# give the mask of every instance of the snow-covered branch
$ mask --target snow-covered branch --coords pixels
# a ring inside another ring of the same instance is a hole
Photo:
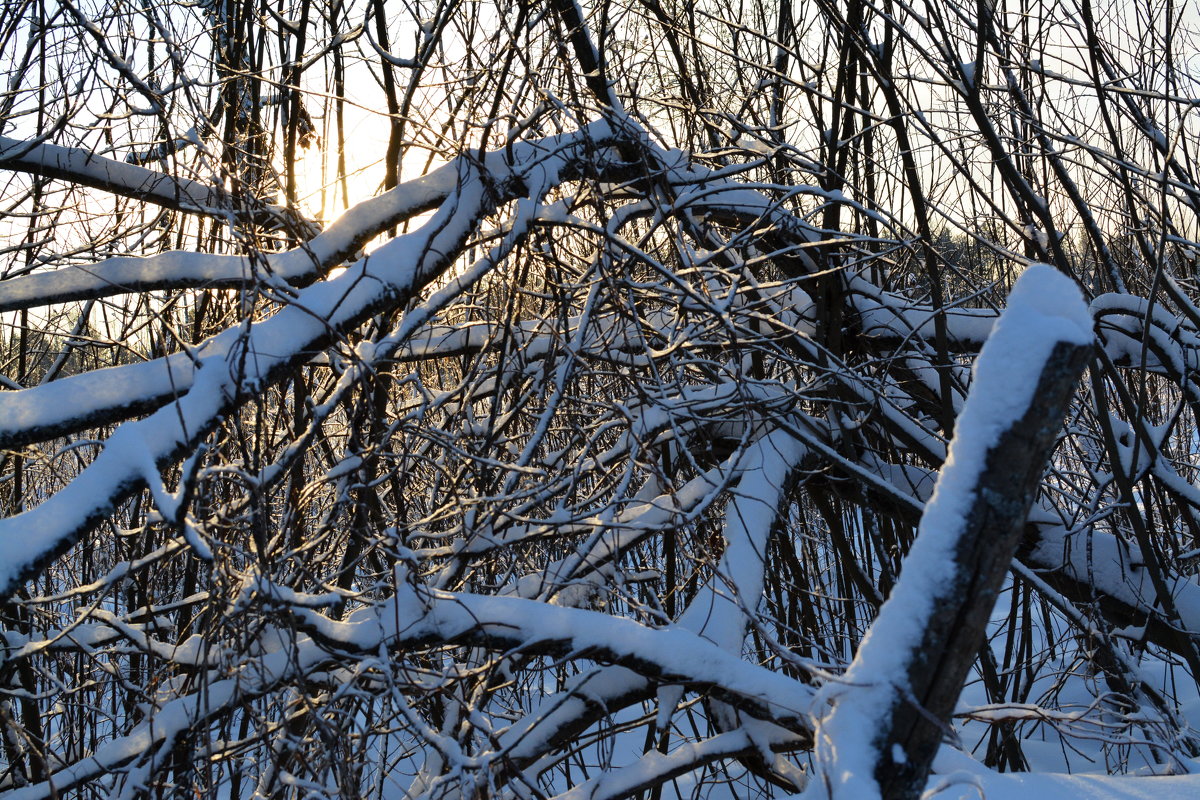
[[[1027,516],[1071,394],[1092,348],[1091,319],[1075,285],[1048,265],[1034,265],[1019,278],[1006,309],[978,359],[970,396],[960,417],[951,450],[897,583],[856,653],[831,712],[821,724],[816,755],[832,797],[919,797],[959,692],[975,656],[1001,585],[1023,534]]]
[[[176,210],[220,218],[241,217],[255,218],[311,234],[311,224],[285,209],[245,197],[233,198],[227,190],[195,180],[171,175],[134,164],[103,157],[87,149],[61,146],[42,141],[27,141],[0,136],[0,169],[23,172],[105,191],[122,196]]]

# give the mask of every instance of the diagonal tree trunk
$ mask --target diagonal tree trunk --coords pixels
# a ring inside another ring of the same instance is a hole
[[[845,678],[847,687],[821,728],[828,746],[817,748],[831,797],[904,799],[919,798],[963,684],[976,655],[1005,576],[1023,536],[1026,520],[1074,389],[1092,350],[1089,316],[1074,283],[1048,266],[1038,265],[1028,269],[1013,291],[1009,306],[978,359],[974,383],[947,460],[897,584],[863,642]],[[860,746],[863,730],[876,730],[868,745]],[[878,787],[865,778],[871,772]]]

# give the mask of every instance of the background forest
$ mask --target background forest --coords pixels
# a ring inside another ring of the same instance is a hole
[[[0,793],[12,798],[581,798],[918,797],[925,786],[939,797],[1196,797],[1200,787],[1200,291],[1200,79],[1195,8],[1175,0],[694,0],[6,0],[0,15]],[[932,497],[936,481],[991,441],[962,421],[969,393],[973,409],[1017,407],[1041,434],[1045,452],[977,475],[1012,487],[1006,522],[975,537],[998,560],[997,591],[979,589],[913,543],[938,536],[935,502],[986,500],[1006,487]],[[880,607],[923,576],[948,599],[980,606],[979,627],[935,623],[897,600],[890,613],[926,637],[951,637],[965,674],[947,678],[921,643],[873,673],[863,638],[885,642]],[[1021,274],[1009,328],[1010,363],[1053,364],[1051,317],[1087,321],[1060,397],[1002,371],[972,394],[972,368]],[[926,728],[926,746],[895,738],[885,720],[905,712]],[[938,713],[913,692],[920,671],[945,681]],[[836,720],[852,706],[869,715],[858,728]],[[891,701],[855,704],[882,686]]]

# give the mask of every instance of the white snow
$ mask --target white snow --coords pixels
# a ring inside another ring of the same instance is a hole
[[[922,517],[916,541],[904,561],[900,579],[858,649],[855,659],[841,681],[829,684],[823,691],[823,698],[834,703],[833,711],[820,722],[815,754],[818,768],[826,775],[834,797],[867,800],[880,796],[872,773],[880,756],[875,743],[863,733],[877,730],[891,706],[906,691],[908,662],[929,624],[935,600],[952,581],[952,555],[973,498],[973,488],[997,437],[1021,418],[1027,408],[1044,364],[1057,342],[1085,345],[1093,341],[1092,320],[1080,291],[1071,280],[1048,265],[1032,265],[1021,275],[1011,293],[1009,303],[977,359],[971,391],[957,423],[957,431],[932,497]],[[826,791],[826,781],[812,781],[809,797],[818,798]]]
[[[259,324],[233,327],[209,341],[213,349],[173,357],[155,385],[170,385],[185,395],[143,420],[123,424],[108,440],[105,449],[73,482],[32,510],[0,521],[0,545],[6,556],[0,571],[0,596],[11,592],[26,569],[70,545],[93,520],[107,513],[123,492],[145,481],[148,463],[156,465],[199,436],[215,420],[240,387],[254,389],[264,379],[340,327],[424,285],[439,274],[482,215],[488,202],[482,180],[464,162],[454,202],[446,202],[424,227],[395,238],[336,277],[301,290],[289,305]],[[574,145],[602,140],[609,129],[599,122],[578,132],[512,148],[512,154],[488,154],[483,160],[494,176],[504,176],[519,168],[535,195],[550,189]],[[408,314],[399,332],[409,336],[454,296],[496,263],[491,253],[434,295],[423,314]],[[57,413],[50,403],[23,407],[21,423],[32,427]],[[120,395],[122,368],[107,369],[96,381]],[[144,384],[125,387],[127,402],[138,402],[154,396]],[[391,343],[394,350],[404,338],[398,335]],[[508,237],[497,248],[513,245]],[[182,378],[191,377],[190,391]]]

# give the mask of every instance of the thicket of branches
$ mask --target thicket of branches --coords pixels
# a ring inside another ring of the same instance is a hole
[[[1189,773],[1200,750],[1200,490],[1195,483],[1200,449],[1200,128],[1190,9],[1175,3],[714,0],[523,1],[213,0],[184,4],[10,0],[0,10],[0,587],[0,790],[14,797],[782,797],[822,772],[812,748],[843,672],[899,576],[971,383],[971,366],[1018,274],[1042,261],[1075,279],[1091,306],[1097,345],[1069,408],[998,604],[945,738],[993,770]]]

